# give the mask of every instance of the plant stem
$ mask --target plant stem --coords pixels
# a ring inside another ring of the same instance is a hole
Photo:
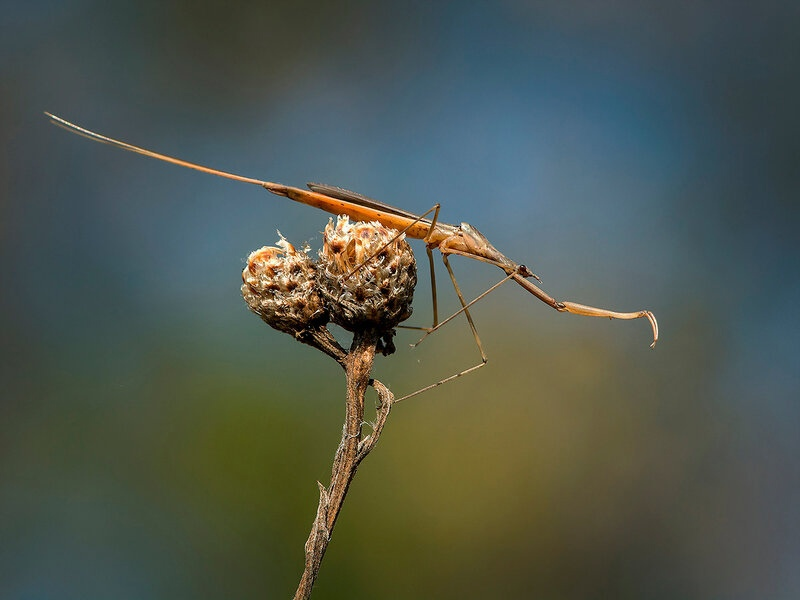
[[[297,600],[309,598],[337,519],[358,466],[377,442],[391,407],[393,396],[385,386],[369,378],[376,350],[376,345],[380,336],[375,330],[355,331],[350,350],[343,362],[346,371],[347,385],[346,411],[342,437],[333,461],[331,481],[327,489],[318,481],[320,496],[317,512],[305,548],[305,568],[294,597]],[[361,429],[364,422],[364,401],[366,390],[371,383],[379,394],[380,401],[377,411],[377,419],[371,434],[362,440]]]

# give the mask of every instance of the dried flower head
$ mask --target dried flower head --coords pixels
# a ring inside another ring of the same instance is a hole
[[[329,321],[323,300],[317,290],[316,285],[317,268],[308,255],[308,249],[299,252],[282,235],[275,248],[266,246],[249,254],[247,267],[242,272],[242,294],[250,309],[257,314],[268,324],[274,328],[296,336],[310,328],[323,325]]]
[[[364,326],[377,327],[388,330],[409,317],[412,311],[411,304],[416,283],[416,266],[413,254],[403,235],[376,222],[350,222],[347,216],[339,216],[334,226],[332,218],[325,229],[323,248],[320,252],[318,280],[320,291],[327,301],[333,321],[351,331]]]

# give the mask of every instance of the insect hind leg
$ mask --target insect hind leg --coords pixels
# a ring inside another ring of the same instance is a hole
[[[480,362],[468,368],[422,388],[404,396],[396,400],[395,403],[402,401],[454,380],[472,372],[484,366],[488,362],[488,358],[484,350],[472,317],[469,311],[470,306],[507,281],[511,276],[507,277],[469,303],[465,300],[456,279],[453,271],[446,254],[442,254],[442,258],[462,307],[461,309],[440,323],[437,324],[425,333],[425,335],[413,346],[417,346],[423,340],[431,333],[463,312],[467,319],[475,342],[481,356]]]

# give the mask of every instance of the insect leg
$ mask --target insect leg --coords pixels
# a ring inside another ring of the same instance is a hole
[[[440,205],[438,202],[434,207],[435,209],[433,218],[427,234],[423,240],[426,244],[426,252],[428,257],[431,282],[433,313],[433,322],[432,329],[435,329],[438,325],[438,310],[437,293],[434,263],[431,247],[428,245],[432,234],[438,220]]]
[[[483,292],[475,298],[466,304],[460,309],[430,329],[424,329],[426,332],[424,336],[413,345],[413,348],[417,346],[429,335],[433,333],[463,312],[467,312],[470,307],[498,288],[509,280],[513,278],[513,272]]]
[[[434,219],[428,232],[428,236],[431,234],[432,228],[438,215],[440,206],[438,203],[430,209],[415,219],[400,231],[387,242],[371,255],[365,259],[358,265],[354,267],[344,276],[343,280],[346,280],[359,270],[366,264],[401,236],[413,226],[419,222],[425,219],[426,216],[435,211]]]
[[[402,397],[394,402],[405,400],[472,372],[482,367],[487,363],[488,359],[484,351],[478,334],[471,315],[469,311],[469,306],[495,289],[510,278],[510,276],[506,278],[482,294],[477,298],[469,303],[465,301],[446,254],[442,254],[442,258],[450,277],[459,300],[462,305],[462,309],[432,329],[431,332],[447,322],[463,311],[467,319],[477,347],[481,356],[481,362],[468,368]],[[415,346],[423,340],[420,340]],[[428,333],[423,338],[427,337]]]
[[[426,332],[426,336],[434,330],[438,328],[439,324],[438,317],[438,310],[437,291],[434,264],[432,251],[430,247],[426,247],[426,251],[428,258],[431,284],[433,315],[433,323],[431,327],[414,326],[406,325],[397,325],[398,328],[422,331]]]
[[[426,251],[428,258],[431,283],[431,288],[433,312],[433,324],[430,328],[426,327],[399,325],[398,328],[421,330],[429,333],[438,327],[439,323],[438,318],[438,309],[437,290],[433,257],[432,250],[428,243],[431,235],[434,231],[438,218],[441,205],[437,203],[407,226],[383,246],[366,259],[359,265],[353,268],[345,277],[346,279],[377,255],[415,224],[423,219],[432,212],[434,213],[428,232],[423,240],[426,244]]]
[[[426,252],[428,258],[431,284],[433,315],[433,324],[431,330],[435,329],[438,325],[438,312],[437,291],[433,256],[431,248],[426,246]]]

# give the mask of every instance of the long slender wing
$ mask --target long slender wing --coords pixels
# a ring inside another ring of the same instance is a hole
[[[308,182],[307,187],[312,191],[369,208],[382,211],[399,216],[411,219],[417,219],[418,215],[384,203],[374,199],[341,187],[318,183]],[[423,218],[420,223],[429,225],[431,221]]]

